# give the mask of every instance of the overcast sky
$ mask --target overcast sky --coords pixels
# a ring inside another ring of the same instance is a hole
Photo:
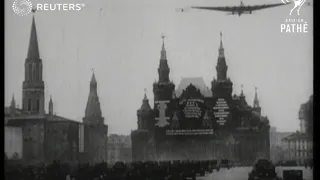
[[[171,70],[170,77],[178,88],[181,77],[203,77],[208,87],[216,74],[215,65],[217,64],[220,30],[223,34],[223,40],[228,67],[228,75],[233,82],[234,93],[240,94],[240,85],[244,84],[244,93],[249,104],[253,104],[254,86],[258,86],[258,93],[263,113],[269,117],[272,126],[276,126],[279,131],[294,131],[299,128],[298,113],[300,105],[308,100],[313,91],[313,30],[312,7],[303,6],[300,11],[300,17],[307,21],[309,34],[285,34],[280,32],[280,25],[287,18],[293,5],[278,7],[255,12],[251,15],[235,16],[227,16],[222,12],[192,10],[184,13],[176,12],[176,8],[187,7],[193,5],[213,6],[230,5],[240,5],[240,0],[93,0],[37,0],[42,3],[63,3],[72,2],[85,3],[86,7],[82,11],[61,12],[38,11],[35,15],[40,51],[40,55],[43,61],[43,75],[45,83],[45,98],[47,112],[50,95],[53,97],[54,111],[58,115],[73,119],[82,122],[89,93],[89,85],[93,67],[98,84],[98,91],[103,115],[111,133],[128,134],[137,127],[137,120],[136,111],[141,105],[145,87],[152,107],[153,105],[153,95],[152,84],[158,77],[157,69],[159,64],[161,45],[161,34],[166,35],[165,44],[169,66]],[[23,17],[17,16],[12,10],[12,0],[6,0],[5,17],[5,106],[9,105],[13,94],[20,108],[22,103],[22,83],[24,79],[24,64],[27,53],[32,19],[32,14]],[[250,5],[282,2],[279,0],[247,0],[243,3]],[[37,1],[31,0],[32,4]]]

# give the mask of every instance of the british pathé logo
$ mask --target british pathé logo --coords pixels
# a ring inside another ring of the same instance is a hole
[[[293,2],[294,4],[294,6],[291,10],[289,14],[290,16],[294,10],[296,10],[298,15],[300,15],[300,10],[303,5],[304,4],[306,0],[280,0],[285,4],[287,4]]]
[[[290,18],[286,18],[285,21],[285,23],[281,24],[280,29],[281,29],[281,33],[307,33],[308,31],[308,23],[301,18],[299,18],[300,14],[300,10],[301,8],[304,4],[306,0],[280,0],[285,4],[292,3],[292,1],[294,5],[293,7],[290,11],[289,14]],[[293,13],[295,10],[296,12],[297,18],[292,18],[294,14]]]

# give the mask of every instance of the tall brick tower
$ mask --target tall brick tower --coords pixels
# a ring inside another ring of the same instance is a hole
[[[159,80],[153,84],[154,101],[155,119],[156,120],[155,124],[156,126],[161,128],[165,127],[169,125],[169,117],[171,113],[168,108],[172,99],[172,95],[175,89],[175,85],[174,84],[169,78],[170,69],[168,65],[167,56],[164,43],[164,36],[162,36],[163,41],[162,46],[160,60],[159,69],[158,67]]]
[[[229,77],[227,77],[227,73],[228,67],[226,61],[222,40],[222,33],[220,33],[220,43],[218,61],[216,67],[217,75],[217,79],[214,79],[212,82],[212,89],[213,97],[224,97],[228,98],[231,97],[232,91],[232,86],[233,84]]]
[[[93,72],[90,84],[90,90],[88,99],[85,111],[85,117],[83,118],[83,122],[86,124],[104,124],[104,119],[102,116],[99,98],[97,91],[97,82],[95,76],[95,75]]]
[[[169,100],[172,98],[172,94],[175,88],[175,85],[170,80],[169,76],[170,72],[170,67],[169,69],[168,62],[165,47],[164,40],[164,36],[162,36],[163,41],[162,46],[160,60],[159,69],[158,67],[159,80],[153,84],[154,100],[156,101],[165,100]]]
[[[32,114],[45,114],[44,105],[45,100],[44,95],[44,89],[43,72],[43,68],[42,61],[40,57],[38,42],[34,15],[33,14],[32,23],[30,36],[29,47],[27,57],[25,61],[25,78],[23,82],[22,106],[23,111]]]
[[[104,124],[104,118],[102,117],[102,113],[100,105],[99,97],[97,91],[97,83],[94,72],[90,82],[90,90],[88,99],[85,111],[85,117],[83,118],[84,130],[84,160],[88,162],[94,163],[98,163],[102,161],[107,161],[107,155],[108,133],[108,126]]]
[[[148,130],[149,132],[153,132],[154,124],[153,112],[151,107],[150,107],[148,98],[147,97],[145,92],[141,107],[137,110],[138,126],[138,130]]]

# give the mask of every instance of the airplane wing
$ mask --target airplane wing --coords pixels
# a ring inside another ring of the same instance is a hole
[[[203,7],[195,6],[190,8],[197,9],[209,10],[220,11],[230,12],[245,11],[252,11],[264,9],[268,8],[275,7],[283,5],[287,5],[282,3],[278,3],[276,4],[267,4],[263,5],[245,6],[239,6],[227,7],[229,6],[221,7]],[[288,3],[286,4],[291,4],[289,3]]]
[[[253,11],[260,10],[264,9],[269,8],[280,6],[290,4],[290,3],[285,4],[281,3],[276,3],[278,4],[266,4],[262,5],[246,6],[242,7],[244,10],[249,11]]]
[[[228,6],[224,7],[202,7],[194,6],[196,7],[192,7],[190,8],[197,9],[209,10],[222,11],[229,12],[236,11],[238,7],[226,7]]]

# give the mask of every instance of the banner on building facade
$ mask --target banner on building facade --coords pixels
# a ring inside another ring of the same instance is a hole
[[[228,119],[230,113],[229,109],[230,109],[226,99],[222,98],[217,98],[213,107],[214,116],[218,125],[225,125],[227,123],[227,119]]]
[[[79,152],[82,153],[84,152],[84,125],[83,124],[79,124],[79,132],[78,130],[79,134]]]
[[[163,101],[155,101],[155,109],[159,110],[158,111],[158,117],[155,118],[156,122],[156,126],[161,128],[164,127],[168,126],[169,124],[168,120],[171,118],[166,115],[166,111],[168,106],[167,104],[171,102],[166,100]]]
[[[200,99],[184,99],[179,102],[181,112],[183,113],[184,118],[193,119],[198,119],[202,117],[204,113],[204,100]]]
[[[166,135],[213,135],[213,129],[187,129],[189,130],[185,129],[180,129],[182,130],[166,130]]]

